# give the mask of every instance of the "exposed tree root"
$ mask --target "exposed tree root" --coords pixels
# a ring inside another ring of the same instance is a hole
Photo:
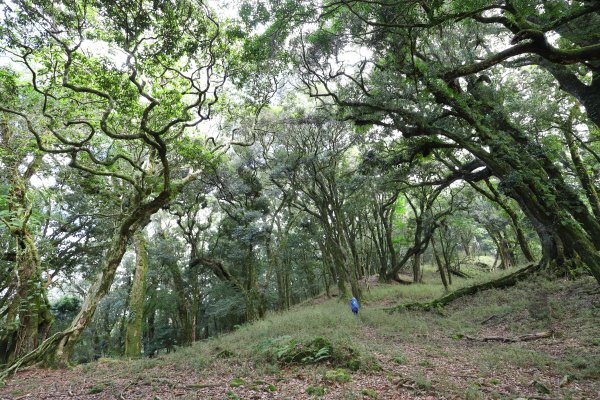
[[[407,303],[383,309],[389,313],[405,310],[423,310],[427,311],[433,309],[438,309],[442,308],[453,301],[468,295],[472,295],[484,290],[504,288],[515,285],[519,281],[537,271],[541,268],[541,264],[531,264],[526,267],[504,277],[488,282],[463,288],[450,293],[430,302],[419,302]]]
[[[515,338],[510,338],[497,336],[481,337],[473,337],[465,335],[463,338],[469,340],[483,342],[496,341],[504,343],[511,343],[529,341],[552,337],[555,333],[552,331],[544,331],[544,332],[522,335]]]
[[[65,336],[66,332],[64,331],[55,334],[42,342],[42,344],[34,350],[14,362],[14,363],[4,370],[0,372],[0,387],[4,386],[5,379],[17,372],[18,368],[26,367],[39,362],[47,358],[48,354],[54,351],[58,342]]]

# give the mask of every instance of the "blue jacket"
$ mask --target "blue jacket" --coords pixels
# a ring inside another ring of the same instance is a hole
[[[359,304],[356,298],[355,297],[352,297],[351,301],[350,299],[350,305],[351,309],[354,314],[358,314],[359,308]]]

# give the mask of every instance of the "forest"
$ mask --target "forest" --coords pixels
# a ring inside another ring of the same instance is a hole
[[[421,398],[592,398],[600,394],[600,2],[593,0],[1,0],[0,29],[0,388],[0,398],[92,398],[378,398],[382,399]],[[442,363],[444,349],[455,365],[469,365],[468,354],[488,354],[514,367],[523,364],[522,383],[511,383],[480,363],[453,382]],[[143,372],[181,363],[199,376],[220,364],[224,388],[173,372],[173,385],[155,378],[142,391]],[[95,370],[119,370],[119,378],[63,386]],[[347,303],[355,297],[362,308],[354,318]]]

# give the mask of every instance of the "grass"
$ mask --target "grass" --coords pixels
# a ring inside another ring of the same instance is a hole
[[[266,372],[277,373],[280,368],[265,349],[279,341],[295,340],[305,344],[318,337],[326,338],[335,348],[352,348],[364,359],[373,351],[394,353],[394,363],[405,364],[407,359],[389,344],[389,338],[405,343],[423,343],[422,339],[443,331],[448,338],[455,337],[459,342],[462,335],[476,335],[486,320],[493,324],[501,323],[505,334],[517,335],[545,329],[560,321],[574,320],[586,334],[583,339],[594,345],[599,339],[594,330],[594,310],[572,313],[578,302],[548,296],[558,290],[563,290],[571,283],[560,281],[552,281],[542,278],[520,283],[509,290],[493,290],[458,301],[448,307],[447,315],[418,312],[404,312],[391,315],[381,309],[380,304],[432,299],[443,294],[443,288],[436,280],[435,271],[426,270],[425,283],[420,285],[378,285],[366,293],[364,305],[358,318],[350,313],[346,304],[336,299],[331,299],[319,304],[308,304],[294,307],[289,312],[271,313],[264,320],[251,324],[242,325],[235,332],[202,342],[191,348],[180,350],[168,357],[176,363],[183,363],[196,370],[200,370],[209,365],[207,361],[224,354],[235,360],[250,360],[264,368]],[[481,350],[480,359],[482,366],[490,365],[498,362],[523,366],[546,366],[555,362],[546,354],[523,350],[516,346],[506,348],[501,346],[496,350]],[[453,289],[496,278],[512,271],[496,271],[467,280],[455,279]],[[595,370],[595,364],[582,355],[573,370]],[[142,370],[153,365],[152,361],[140,360],[134,370]],[[376,330],[378,334],[376,338],[364,338],[364,327]],[[431,360],[421,360],[422,365],[431,368]]]
[[[197,386],[210,386],[210,372],[216,368],[228,377],[221,398],[246,398],[237,391],[258,388],[279,393],[285,390],[286,377],[304,375],[305,385],[301,395],[317,398],[339,388],[335,398],[385,398],[371,382],[361,384],[365,376],[390,376],[407,380],[406,386],[441,398],[452,392],[463,398],[475,399],[508,396],[500,393],[508,385],[520,385],[516,393],[526,395],[535,376],[513,376],[531,371],[548,374],[553,397],[583,398],[576,387],[559,388],[557,378],[567,376],[579,386],[586,382],[597,382],[600,377],[600,336],[597,330],[600,307],[592,292],[598,287],[589,277],[578,281],[550,280],[541,275],[505,290],[490,290],[457,301],[446,307],[443,313],[411,311],[389,314],[383,308],[403,302],[432,300],[444,293],[436,271],[430,268],[425,271],[425,283],[417,285],[375,285],[367,292],[358,318],[350,313],[347,303],[334,298],[319,303],[307,302],[286,312],[271,313],[262,321],[241,326],[234,332],[197,343],[193,346],[151,359],[130,360],[108,359],[79,367],[82,373],[95,378],[97,386],[87,389],[105,391],[111,389],[110,377],[117,375],[151,385],[170,379],[164,372],[165,368],[199,375]],[[552,329],[558,333],[554,340],[511,344],[470,342],[464,336],[515,336]],[[474,270],[464,269],[475,277],[468,280],[454,278],[453,289],[493,279],[512,271],[499,271],[483,274]],[[257,384],[255,379],[264,379],[264,384]]]

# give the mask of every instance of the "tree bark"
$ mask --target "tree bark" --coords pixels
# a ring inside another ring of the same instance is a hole
[[[418,283],[422,283],[423,281],[423,274],[421,264],[422,256],[421,252],[417,252],[413,257],[413,263],[412,267],[413,273],[413,282]]]
[[[118,267],[126,250],[128,242],[136,232],[147,224],[151,216],[169,201],[172,194],[171,190],[164,190],[150,202],[141,204],[126,218],[122,221],[114,234],[107,252],[107,256],[95,281],[90,288],[78,314],[67,329],[54,337],[53,341],[40,349],[45,351],[40,355],[45,359],[45,365],[59,367],[68,366],[74,347],[93,315],[100,300],[108,293]]]
[[[34,350],[46,337],[53,322],[45,284],[42,279],[42,271],[41,262],[34,236],[29,223],[33,206],[28,198],[29,182],[41,164],[41,156],[34,153],[32,161],[26,162],[30,154],[20,152],[18,141],[9,125],[8,120],[5,115],[0,123],[0,163],[8,181],[8,195],[6,199],[8,215],[0,216],[0,222],[5,225],[15,244],[14,252],[5,253],[14,255],[14,266],[6,275],[7,288],[2,288],[5,303],[0,318],[4,323],[0,328],[0,364],[10,364],[20,357]],[[24,172],[19,168],[25,164]]]
[[[180,329],[178,330],[177,339],[179,345],[186,346],[190,345],[193,342],[194,330],[192,318],[193,313],[191,309],[195,301],[189,297],[186,291],[186,284],[183,279],[179,265],[175,262],[173,262],[168,264],[168,268],[171,274],[174,290],[177,295],[177,304],[178,318],[180,325]]]
[[[34,350],[45,338],[53,322],[53,317],[50,311],[50,306],[40,274],[40,260],[33,237],[25,226],[16,234],[17,248],[15,267],[18,278],[15,284],[15,294],[8,306],[6,312],[6,323],[0,331],[0,347],[5,351],[0,358],[0,362],[10,364],[20,357]]]
[[[577,176],[584,190],[584,192],[596,219],[600,220],[600,200],[595,186],[591,179],[580,155],[579,152],[578,146],[571,131],[571,127],[565,127],[563,130],[566,141]]]
[[[443,263],[437,251],[434,238],[432,237],[431,241],[432,249],[438,269],[445,291],[448,291],[449,287],[449,283],[447,279],[445,268]]]
[[[137,358],[141,356],[142,350],[142,331],[144,312],[144,308],[146,293],[146,278],[149,268],[147,250],[147,242],[143,232],[139,231],[134,236],[134,240],[136,259],[136,263],[132,285],[129,298],[129,313],[126,326],[124,356],[132,358]]]
[[[449,134],[448,136],[481,160],[500,181],[505,193],[516,200],[525,213],[532,221],[542,241],[548,238],[557,238],[569,248],[575,251],[596,280],[600,282],[600,224],[590,213],[573,188],[567,185],[560,170],[532,140],[508,119],[500,105],[492,102],[490,96],[478,95],[475,90],[470,91],[477,103],[458,102],[450,92],[446,92],[431,84],[428,86],[436,96],[438,101],[449,104],[461,118],[468,122],[477,132],[482,142],[476,145],[461,136]],[[548,251],[553,246],[548,240],[543,246]],[[483,149],[481,145],[489,146],[489,150]]]
[[[492,201],[505,211],[511,221],[511,224],[515,232],[516,238],[521,250],[527,261],[531,262],[535,262],[535,258],[530,248],[517,214],[513,208],[503,199],[501,195],[488,179],[485,182],[489,190],[489,192],[483,189],[473,182],[469,182],[474,189],[485,197]]]

